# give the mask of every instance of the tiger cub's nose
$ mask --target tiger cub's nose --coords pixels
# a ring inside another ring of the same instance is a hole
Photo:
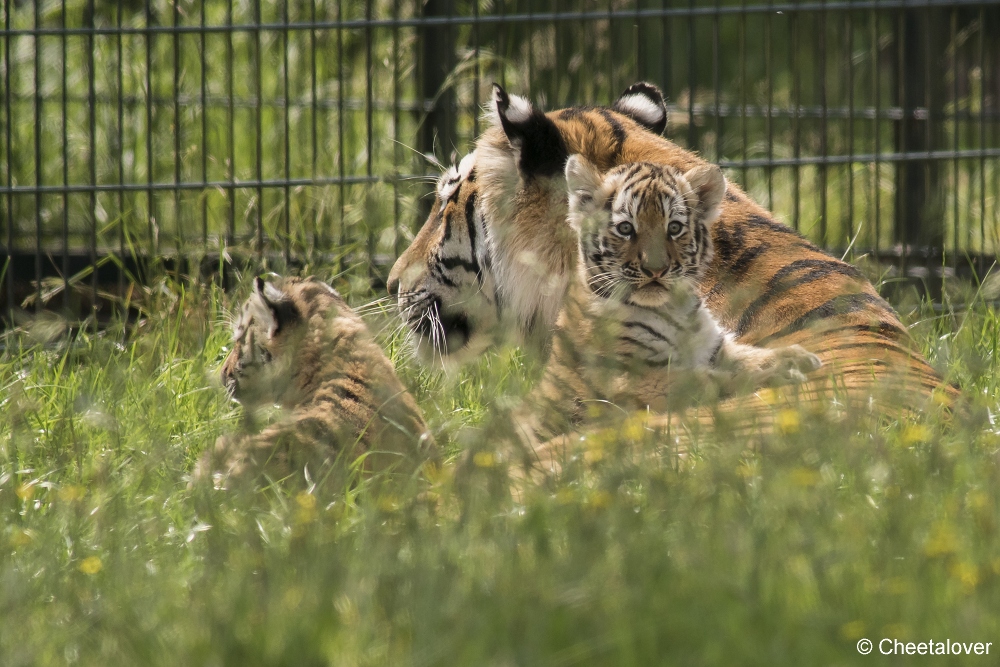
[[[650,270],[647,266],[642,266],[641,269],[644,275],[648,278],[652,280],[656,280],[664,276],[668,271],[668,267],[657,268],[654,270]]]
[[[644,252],[640,258],[640,269],[647,277],[654,278],[658,278],[665,274],[669,267],[669,262],[661,260],[658,258],[651,258]]]

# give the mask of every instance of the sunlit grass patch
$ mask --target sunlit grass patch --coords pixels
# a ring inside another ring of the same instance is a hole
[[[917,301],[903,311],[920,346],[966,393],[968,406],[929,406],[924,415],[810,413],[765,392],[760,399],[775,411],[777,429],[766,435],[704,429],[682,453],[646,414],[592,425],[574,462],[543,483],[511,486],[501,420],[538,372],[537,364],[516,350],[491,354],[461,373],[449,375],[415,366],[392,328],[382,338],[426,413],[447,456],[424,472],[425,483],[390,488],[366,483],[314,488],[188,489],[188,477],[197,458],[220,435],[239,428],[240,414],[213,379],[229,340],[225,313],[234,301],[212,286],[182,287],[166,280],[128,331],[65,333],[42,344],[23,331],[6,335],[0,362],[0,652],[5,664],[635,664],[779,664],[854,663],[858,638],[992,640],[1000,626],[994,601],[1000,590],[1000,397],[996,311],[983,303],[942,311]]]

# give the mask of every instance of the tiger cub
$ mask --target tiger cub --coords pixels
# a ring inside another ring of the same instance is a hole
[[[285,413],[280,419],[253,435],[223,436],[201,460],[193,476],[197,479],[212,470],[217,480],[249,470],[285,475],[300,472],[311,463],[314,476],[318,467],[342,455],[349,464],[366,454],[361,465],[365,471],[392,470],[411,471],[433,455],[434,444],[417,404],[398,379],[392,365],[370,335],[366,325],[333,288],[318,280],[289,277],[270,282],[258,277],[234,327],[232,349],[221,367],[221,380],[234,399],[242,403],[250,415],[261,408],[278,405]]]
[[[660,409],[771,385],[804,381],[805,374],[822,366],[818,357],[797,345],[773,349],[754,347],[736,342],[733,335],[722,328],[700,298],[697,283],[712,257],[711,226],[718,216],[727,183],[719,167],[705,164],[683,174],[667,166],[641,162],[622,165],[602,174],[581,155],[570,156],[565,169],[569,194],[569,224],[577,232],[579,253],[576,280],[572,281],[557,323],[552,353],[540,391],[550,397],[571,392],[577,402],[596,399]]]

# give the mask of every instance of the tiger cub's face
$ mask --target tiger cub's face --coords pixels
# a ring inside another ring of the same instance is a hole
[[[599,297],[643,307],[656,308],[664,305],[679,280],[697,280],[713,256],[710,229],[717,216],[727,184],[721,170],[716,165],[702,165],[683,174],[667,166],[641,162],[624,164],[602,174],[581,155],[572,155],[567,162],[566,173],[569,196],[569,222],[580,238],[580,273],[589,289]]]
[[[302,316],[288,293],[280,287],[257,277],[254,284],[254,291],[243,305],[238,319],[234,324],[232,349],[222,365],[221,376],[223,384],[234,398],[245,404],[256,405],[280,402],[282,395],[288,387],[292,373],[290,366],[293,360],[292,349],[301,337]],[[285,279],[286,287],[299,283],[298,279]],[[324,285],[327,290],[334,294],[332,289]]]

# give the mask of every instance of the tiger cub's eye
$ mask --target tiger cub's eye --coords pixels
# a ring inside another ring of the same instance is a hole
[[[673,237],[677,236],[681,233],[682,229],[682,224],[677,221],[671,221],[668,225],[667,230],[669,235]]]
[[[615,228],[618,234],[625,237],[631,236],[634,232],[634,226],[630,222],[624,221],[617,224]]]

